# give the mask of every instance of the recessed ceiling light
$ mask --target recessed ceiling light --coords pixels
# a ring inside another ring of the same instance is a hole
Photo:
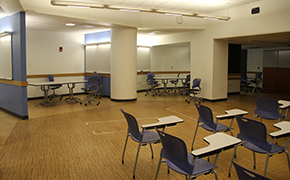
[[[76,25],[73,23],[66,23],[66,26],[72,27]]]

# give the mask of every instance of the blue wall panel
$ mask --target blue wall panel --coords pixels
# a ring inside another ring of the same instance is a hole
[[[14,81],[27,81],[26,74],[26,37],[25,16],[25,12],[19,12],[15,14],[1,19],[0,20],[0,32],[5,31],[12,31],[12,71],[13,77],[12,77]],[[0,83],[0,106],[2,110],[8,111],[14,115],[23,119],[28,119],[27,96],[27,88],[25,85],[24,87],[5,84]]]

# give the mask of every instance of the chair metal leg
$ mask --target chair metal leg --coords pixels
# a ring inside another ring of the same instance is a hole
[[[288,168],[290,173],[290,163],[289,154],[287,150],[285,152],[287,156],[288,164]]]
[[[140,150],[140,148],[142,144],[141,141],[138,146],[137,154],[136,157],[134,166],[133,175],[133,179],[135,179],[135,172],[137,164],[139,152]]]
[[[214,169],[213,173],[215,174],[215,179],[218,180],[218,177],[216,171]]]
[[[236,152],[237,148],[238,145],[237,144],[234,148],[234,152],[231,160],[229,171],[229,178],[231,175],[231,169],[233,162],[234,157],[236,156]]]
[[[123,151],[122,160],[122,164],[124,164],[124,157],[127,143],[129,135],[129,132],[127,132],[127,134],[124,147]]]
[[[266,162],[265,166],[264,175],[266,177],[267,168],[268,166],[268,161],[270,156],[270,152],[269,154],[268,152]]]
[[[155,176],[155,180],[157,179],[160,167],[162,160],[162,156],[160,156],[160,159],[158,164],[157,171]]]
[[[253,150],[253,154],[254,164],[254,169],[256,169],[256,163],[255,152]]]
[[[150,146],[152,156],[152,160],[154,158],[153,153],[152,144],[151,143],[149,144]]]
[[[199,124],[199,122],[197,122],[197,124],[194,136],[191,148],[192,152],[193,151],[193,147],[196,136]]]

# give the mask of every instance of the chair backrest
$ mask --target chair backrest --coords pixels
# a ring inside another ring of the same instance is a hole
[[[192,89],[196,88],[201,89],[200,87],[201,79],[199,78],[195,78],[193,81]]]
[[[54,81],[54,77],[52,75],[48,75],[48,78],[50,82],[53,82]]]
[[[186,79],[185,83],[189,83],[190,81],[190,75],[189,73],[186,77]]]
[[[238,138],[242,140],[247,141],[267,151],[270,151],[272,147],[272,145],[267,142],[267,130],[265,125],[261,122],[247,118],[239,116],[236,116],[236,120],[237,120],[240,131],[239,135],[238,133]]]
[[[193,165],[189,164],[188,159],[188,154],[186,145],[183,140],[156,129],[160,137],[160,139],[162,143],[163,148],[162,151],[162,156],[174,164],[179,168],[188,173],[191,173],[194,167]]]
[[[247,78],[246,74],[241,74],[241,82],[246,83],[247,82]]]
[[[97,78],[97,84],[100,88],[101,87],[103,82],[102,83],[102,78],[101,74],[96,74]]]
[[[213,116],[212,112],[210,108],[206,106],[198,104],[195,104],[196,107],[198,111],[199,115],[198,122],[201,122],[205,124],[213,129],[216,129],[217,124],[213,122]]]
[[[122,109],[119,110],[124,114],[122,115],[124,115],[128,125],[128,132],[133,136],[140,141],[142,140],[142,135],[140,133],[138,124],[134,116],[128,113],[127,113]]]
[[[261,79],[262,75],[262,73],[256,73],[255,76],[256,79]]]
[[[151,82],[150,83],[150,84],[154,84],[155,83],[154,80],[155,74],[153,73],[147,73],[147,81]]]
[[[257,108],[256,110],[259,111],[266,111],[270,113],[273,112],[273,113],[277,113],[279,108],[279,104],[277,100],[269,98],[261,97],[256,97],[255,100]]]
[[[87,89],[88,87],[89,91],[94,91],[98,90],[98,76],[97,75],[93,75],[89,77],[88,80]]]
[[[238,177],[239,180],[270,180],[270,179],[266,177],[249,170],[245,168],[234,162],[233,163],[237,173]]]

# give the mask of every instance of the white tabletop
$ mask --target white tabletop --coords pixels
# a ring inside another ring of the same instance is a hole
[[[185,79],[187,78],[175,77],[154,77],[154,79],[159,80],[172,80],[181,79]]]
[[[284,100],[278,100],[278,103],[281,104],[283,104],[278,107],[282,109],[289,108],[290,106],[290,101]]]
[[[240,116],[243,115],[248,114],[248,112],[243,110],[237,109],[234,109],[225,111],[227,114],[223,115],[219,115],[215,117],[218,119],[223,119],[232,118],[236,116]]]
[[[35,86],[42,86],[51,85],[62,84],[66,84],[81,83],[85,83],[88,81],[86,80],[73,80],[69,81],[62,81],[56,82],[56,81],[40,82],[28,83],[28,85]]]
[[[272,126],[279,128],[281,130],[279,130],[275,132],[270,133],[269,135],[272,137],[279,138],[277,137],[286,136],[290,136],[290,122],[286,121],[282,121],[282,122],[277,123]]]
[[[227,149],[233,147],[241,142],[241,140],[235,137],[229,135],[222,132],[218,132],[204,138],[205,141],[209,143],[209,146],[195,150],[194,150],[191,152],[193,156],[198,157],[203,157],[205,156],[214,154]]]
[[[184,122],[184,120],[176,116],[169,116],[165,117],[159,118],[158,119],[159,122],[150,124],[142,125],[141,127],[144,129],[148,129],[152,128],[151,129],[155,127],[166,126],[174,125],[178,123]]]

